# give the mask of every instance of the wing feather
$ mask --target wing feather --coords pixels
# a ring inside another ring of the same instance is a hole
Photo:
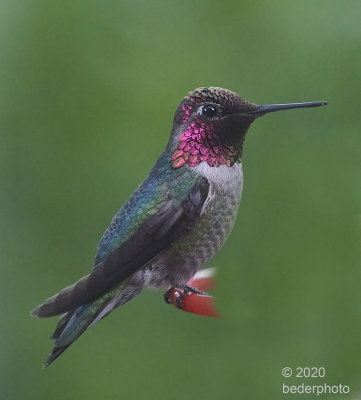
[[[169,195],[168,200],[152,215],[142,223],[132,235],[117,248],[110,253],[106,259],[95,266],[91,273],[83,277],[73,284],[47,300],[41,305],[33,310],[32,315],[39,317],[47,317],[64,313],[86,303],[93,301],[148,263],[155,257],[165,250],[176,240],[190,232],[198,218],[208,195],[209,183],[205,178],[200,178],[180,204],[176,207],[173,200]]]

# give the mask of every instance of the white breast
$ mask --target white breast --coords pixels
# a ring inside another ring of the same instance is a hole
[[[213,167],[209,166],[206,162],[202,162],[197,166],[193,168],[199,174],[207,179],[211,184],[215,184],[224,188],[224,189],[241,185],[243,187],[243,176],[242,163],[236,163],[231,167],[224,165],[217,167]]]
[[[223,165],[216,167],[209,166],[206,162],[202,162],[198,166],[194,167],[197,173],[206,178],[210,184],[209,193],[202,210],[202,214],[211,212],[215,205],[213,200],[217,197],[222,202],[221,197],[225,198],[225,201],[234,201],[238,204],[234,211],[236,212],[241,198],[243,186],[243,176],[242,163],[237,163],[230,167]]]

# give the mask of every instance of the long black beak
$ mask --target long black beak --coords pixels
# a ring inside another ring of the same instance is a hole
[[[297,108],[301,108],[318,107],[323,106],[328,104],[327,102],[323,101],[319,101],[315,102],[293,103],[283,104],[279,104],[261,105],[253,112],[255,113],[263,115],[267,113]]]

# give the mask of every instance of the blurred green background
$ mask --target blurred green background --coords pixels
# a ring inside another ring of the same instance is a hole
[[[271,1],[64,1],[60,2],[16,0],[0,2],[0,76],[1,274],[1,344],[0,395],[2,399],[192,399],[246,399],[315,398],[311,395],[281,395],[282,384],[322,383],[350,385],[353,399],[361,388],[361,133],[360,95],[361,91],[361,1],[342,2],[337,0]],[[224,86],[257,103],[327,100],[330,104],[322,109],[291,111],[269,115],[256,122],[247,138],[244,153],[245,185],[243,199],[234,232],[222,251],[208,265],[219,267],[216,295],[224,319],[216,320],[178,312],[163,302],[162,293],[145,292],[90,330],[47,370],[40,368],[52,345],[48,339],[57,319],[39,320],[29,318],[29,311],[40,302],[90,270],[98,241],[112,216],[145,177],[168,140],[174,109],[185,94],[197,86]],[[286,366],[325,366],[326,379],[282,379],[281,369]]]

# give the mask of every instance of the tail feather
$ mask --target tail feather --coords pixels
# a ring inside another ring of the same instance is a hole
[[[108,303],[109,302],[103,299],[103,304],[93,304],[97,302],[79,307],[74,311],[69,312],[61,317],[51,337],[54,342],[54,346],[51,353],[46,360],[43,367],[50,365],[54,361],[76,340],[82,335],[91,324],[97,316]]]
[[[74,314],[75,313],[75,309],[74,311],[70,311],[62,316],[58,321],[55,329],[53,333],[50,338],[51,340],[55,340],[58,339],[64,329]]]
[[[137,277],[135,275],[129,280],[123,282],[114,289],[92,302],[80,306],[75,309],[71,310],[65,314],[59,319],[51,338],[54,342],[54,346],[51,353],[43,364],[45,368],[54,361],[76,340],[91,326],[97,323],[112,311],[112,310],[128,301],[140,292],[143,286],[143,280],[141,275]]]
[[[60,356],[70,345],[66,346],[64,346],[56,348],[55,346],[52,352],[48,357],[45,362],[44,361],[43,368],[44,368],[48,366]]]

